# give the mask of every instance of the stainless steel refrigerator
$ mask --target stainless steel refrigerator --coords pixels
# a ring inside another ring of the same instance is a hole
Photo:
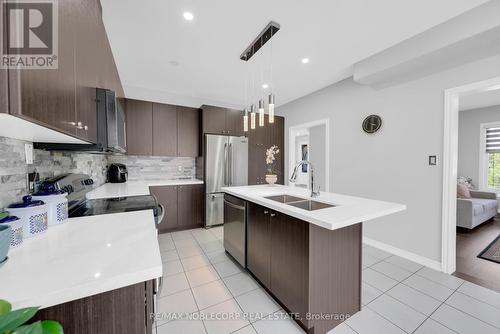
[[[248,185],[248,139],[243,137],[212,135],[206,135],[206,149],[205,172],[206,196],[206,227],[224,224],[224,195],[221,191],[221,187],[228,186],[241,186]]]

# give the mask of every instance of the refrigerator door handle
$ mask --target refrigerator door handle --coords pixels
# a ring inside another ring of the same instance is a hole
[[[228,145],[226,142],[224,145],[224,181],[224,185],[228,186]]]
[[[233,165],[233,158],[232,143],[230,143],[229,146],[229,159],[228,166],[229,164],[228,173],[229,184],[231,187],[232,183]]]

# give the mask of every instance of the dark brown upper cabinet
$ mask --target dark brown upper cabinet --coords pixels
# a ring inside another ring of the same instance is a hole
[[[71,135],[76,136],[77,132],[76,124],[77,120],[75,90],[75,31],[76,27],[75,22],[78,1],[61,1],[58,7],[59,32],[58,37],[58,69],[22,70],[13,69],[9,70],[10,113],[12,114]]]
[[[243,130],[243,112],[238,110],[226,108],[205,105],[201,107],[202,111],[202,120],[203,134],[219,134],[237,136],[244,136],[245,134]]]
[[[81,126],[77,127],[77,136],[91,142],[97,142],[97,133],[96,92],[95,88],[99,86],[99,75],[95,68],[101,61],[100,53],[95,51],[100,49],[101,45],[98,36],[105,35],[101,27],[100,16],[101,18],[99,3],[96,1],[84,1],[75,3],[78,8],[78,12],[83,13],[75,18],[75,67],[76,89],[76,116],[77,122],[81,122]]]
[[[8,74],[7,70],[1,70],[0,68],[0,113],[7,113],[9,112],[8,93]]]
[[[127,154],[132,155],[153,155],[153,136],[152,132],[153,116],[153,104],[150,102],[126,99],[126,130]]]
[[[119,98],[123,95],[123,90],[102,20],[100,0],[88,0],[86,1],[61,1],[58,6],[58,69],[34,70],[30,71],[10,69],[8,75],[9,113],[35,123],[90,142],[97,142],[97,120],[95,100],[96,87],[114,90]]]
[[[267,149],[274,145],[278,146],[281,152],[276,156],[275,167],[278,173],[278,184],[284,184],[284,118],[276,115],[274,123],[268,123],[268,115],[265,115],[265,126],[261,127],[257,125],[255,129],[249,129],[247,134],[249,141],[249,158],[248,181],[250,185],[265,184],[265,176],[267,173],[267,166],[265,160],[265,153]]]
[[[200,145],[199,120],[199,110],[192,108],[127,99],[127,154],[134,155],[173,156],[190,157],[196,157],[200,155],[199,150]]]
[[[196,157],[200,155],[200,122],[199,109],[177,106],[177,155],[181,157]]]
[[[153,116],[152,125],[153,141],[152,143],[153,147],[152,154],[158,156],[177,156],[177,137],[178,133],[177,128],[177,110],[175,106],[164,104],[153,103]]]

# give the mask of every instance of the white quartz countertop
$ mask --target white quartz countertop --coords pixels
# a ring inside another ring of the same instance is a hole
[[[30,306],[40,306],[44,308],[157,278],[162,276],[162,264],[152,209],[141,211],[74,218],[63,224],[50,227],[43,235],[25,240],[21,246],[10,250],[8,254],[9,259],[0,269],[0,298],[10,301],[15,309]]]
[[[112,198],[133,196],[150,195],[149,188],[151,186],[164,186],[187,185],[203,184],[203,181],[196,179],[180,179],[178,180],[155,180],[133,181],[128,181],[124,183],[106,183],[87,193],[86,197],[89,199]]]
[[[334,230],[361,222],[365,222],[374,219],[405,210],[407,205],[332,193],[321,192],[319,196],[313,199],[309,197],[310,190],[293,187],[278,185],[271,186],[267,185],[259,185],[255,186],[227,187],[221,189],[226,193],[257,204],[330,230]],[[335,207],[327,208],[313,211],[309,211],[264,198],[270,196],[281,195],[286,194],[325,203],[336,205]]]

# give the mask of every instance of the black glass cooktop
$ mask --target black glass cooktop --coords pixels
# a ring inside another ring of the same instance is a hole
[[[146,195],[144,196],[136,196],[116,198],[96,199],[87,200],[80,204],[69,209],[69,218],[77,217],[98,215],[145,210],[152,209],[156,218],[159,213],[158,204],[154,196]]]

